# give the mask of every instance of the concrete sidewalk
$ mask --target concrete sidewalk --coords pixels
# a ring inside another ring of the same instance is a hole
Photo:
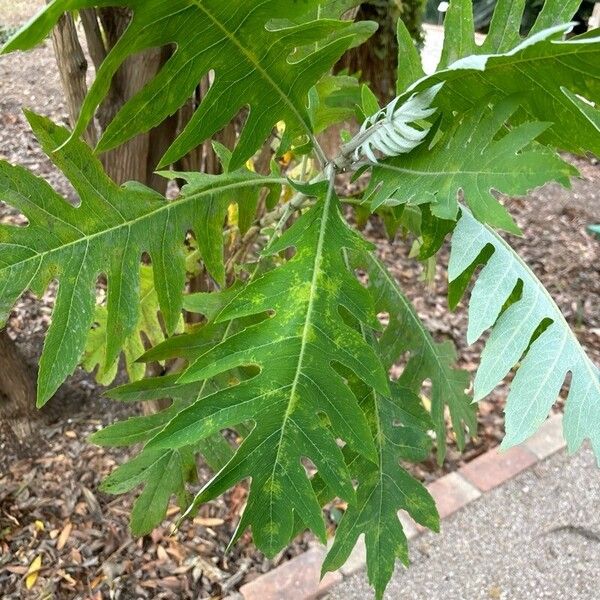
[[[385,595],[386,600],[600,600],[600,471],[590,450],[586,449],[570,457],[562,451],[488,493],[442,522],[442,534],[427,533],[410,542],[412,565],[408,570],[398,567]],[[374,597],[363,572],[351,577],[330,591],[326,597],[332,600],[367,600]]]

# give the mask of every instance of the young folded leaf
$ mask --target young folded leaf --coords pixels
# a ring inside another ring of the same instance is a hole
[[[494,249],[477,278],[470,300],[468,341],[472,343],[488,328],[493,328],[482,355],[481,362],[475,381],[475,400],[483,398],[499,383],[513,366],[521,362],[511,386],[506,407],[506,435],[502,446],[508,447],[521,443],[535,432],[545,419],[557,398],[568,372],[572,375],[565,409],[564,428],[565,438],[571,451],[577,450],[585,439],[589,437],[600,464],[600,372],[585,353],[553,300],[540,282],[509,245],[492,230],[479,221],[464,207],[453,237],[449,271],[450,281],[455,280],[475,262],[481,260],[480,254],[488,247]],[[519,297],[506,306],[517,285],[523,285]]]
[[[178,201],[169,202],[157,193],[136,182],[119,187],[109,179],[87,145],[77,139],[64,146],[70,132],[41,117],[28,112],[28,119],[43,148],[68,178],[79,195],[81,202],[76,208],[64,200],[45,182],[24,169],[0,161],[0,198],[21,211],[29,221],[28,227],[0,225],[0,322],[4,321],[17,299],[29,288],[40,296],[53,278],[59,279],[58,295],[40,363],[38,385],[38,404],[43,405],[54,393],[67,376],[73,372],[84,352],[86,339],[94,318],[96,280],[102,272],[108,277],[105,365],[113,364],[127,339],[135,333],[139,321],[140,271],[142,253],[151,255],[156,293],[167,332],[172,335],[180,321],[185,278],[185,235],[191,230],[209,234],[200,238],[204,247],[222,249],[222,229],[207,228],[207,212],[214,204],[228,206],[237,192],[253,188],[256,197],[263,187],[278,186],[282,180],[241,171],[223,176],[198,176]]]
[[[357,147],[353,152],[353,160],[358,163],[364,158],[374,164],[379,163],[375,151],[384,157],[395,156],[408,153],[421,144],[428,134],[429,126],[417,128],[413,124],[430,118],[436,111],[431,105],[442,85],[442,83],[423,92],[414,94],[404,104],[399,104],[399,97],[391,101],[387,106],[366,119],[355,139]],[[343,154],[347,153],[342,149]]]
[[[110,124],[99,143],[98,151],[107,151],[158,125],[184,105],[204,76],[213,71],[215,80],[189,123],[161,160],[162,166],[171,164],[223,128],[244,106],[250,108],[246,123],[231,160],[231,170],[237,170],[260,147],[278,121],[285,121],[289,136],[312,133],[311,121],[305,106],[308,91],[353,43],[355,26],[352,22],[320,19],[281,29],[272,29],[269,24],[276,19],[294,20],[316,9],[321,0],[282,2],[278,0],[195,0],[53,0],[32,22],[6,45],[4,52],[30,49],[43,40],[64,12],[94,7],[119,7],[132,10],[133,16],[127,29],[104,61],[85,100],[73,136],[79,136],[93,119],[95,111],[107,94],[113,75],[127,58],[146,49],[174,45],[175,49],[171,57],[153,80],[124,105]],[[345,30],[347,34],[334,40],[296,62],[289,57],[297,47],[323,41],[333,34]]]
[[[374,210],[390,199],[400,203],[430,203],[433,215],[445,220],[456,220],[459,196],[461,192],[469,206],[479,220],[514,233],[521,233],[511,216],[492,194],[493,190],[509,195],[520,195],[553,179],[568,187],[570,178],[578,173],[575,169],[563,161],[551,150],[533,142],[550,125],[546,123],[525,123],[506,131],[505,125],[519,108],[519,98],[513,97],[489,105],[485,102],[463,115],[433,146],[425,143],[407,155],[389,159],[376,166],[366,195]]]
[[[445,83],[436,97],[435,104],[443,118],[443,124],[452,124],[454,119],[470,109],[479,107],[491,98],[498,102],[504,97],[519,95],[521,108],[511,118],[512,125],[530,121],[548,122],[552,124],[540,137],[541,142],[556,148],[581,154],[590,151],[600,155],[600,133],[597,128],[590,127],[589,113],[599,114],[598,108],[589,105],[586,112],[579,104],[569,101],[566,96],[569,91],[597,104],[600,100],[600,35],[597,30],[566,40],[560,39],[571,26],[559,25],[530,37],[511,50],[502,54],[478,55],[468,56],[455,62],[448,68],[418,80],[400,96],[400,103],[406,101],[413,93],[426,90],[439,83]]]
[[[202,399],[179,414],[149,443],[150,447],[173,448],[194,443],[219,430],[251,420],[255,425],[232,459],[197,496],[195,505],[211,500],[245,478],[252,477],[248,503],[238,529],[238,536],[251,524],[256,545],[271,557],[288,543],[294,531],[294,512],[307,527],[324,539],[325,529],[320,507],[302,463],[304,456],[314,463],[327,486],[335,495],[352,501],[354,495],[352,481],[335,438],[342,438],[355,452],[376,463],[377,454],[365,415],[342,377],[334,368],[336,362],[353,372],[368,385],[385,395],[388,390],[386,374],[376,354],[357,331],[345,322],[340,310],[345,309],[363,324],[375,328],[379,326],[367,291],[347,269],[342,254],[344,248],[369,250],[370,246],[346,225],[331,186],[324,183],[310,189],[319,197],[317,204],[297,221],[268,251],[272,254],[293,246],[297,252],[290,261],[246,285],[216,316],[216,323],[268,312],[270,317],[235,334],[193,362],[181,378],[182,383],[201,380],[242,365],[257,365],[261,372],[255,377]]]

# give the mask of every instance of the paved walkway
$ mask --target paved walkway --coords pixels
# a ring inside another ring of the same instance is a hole
[[[399,566],[385,596],[387,600],[600,600],[600,472],[590,450],[586,449],[570,457],[562,451],[487,494],[443,521],[441,535],[427,533],[411,542],[412,566],[407,570]],[[329,592],[328,600],[367,600],[373,597],[364,574],[360,573],[351,577]]]

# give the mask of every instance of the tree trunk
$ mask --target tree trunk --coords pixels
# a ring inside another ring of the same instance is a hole
[[[346,69],[351,73],[360,73],[362,81],[367,82],[383,104],[390,101],[395,95],[396,72],[398,67],[398,47],[396,37],[396,27],[397,19],[401,18],[417,44],[422,43],[422,33],[421,28],[424,9],[424,0],[373,0],[361,5],[356,15],[358,21],[368,20],[377,22],[380,26],[376,33],[364,44],[347,52],[336,67],[336,72]]]
[[[65,13],[60,19],[53,31],[53,45],[62,86],[70,115],[73,122],[78,118],[83,101],[87,92],[86,73],[87,75],[88,64],[78,39],[72,13]],[[90,145],[95,146],[98,140],[97,132],[93,122],[86,131],[85,138]]]
[[[32,436],[31,420],[35,418],[35,374],[20,354],[14,342],[8,335],[4,329],[0,333],[0,452],[7,453],[6,445],[19,455],[25,451]]]
[[[166,192],[167,180],[154,174],[154,170],[159,160],[174,139],[177,126],[177,115],[145,134],[140,135],[117,148],[104,154],[101,158],[107,173],[118,185],[127,181],[139,181],[162,193]],[[57,63],[72,122],[76,122],[87,91],[86,77],[88,65],[78,35],[75,23],[71,15],[67,14],[61,18],[53,33],[53,39]],[[171,54],[171,48],[149,50],[128,58],[114,76],[108,96],[98,109],[97,118],[100,131],[104,130],[123,105],[139,91],[155,76]],[[128,25],[131,17],[127,9],[87,9],[82,11],[81,18],[90,55],[97,69]],[[91,123],[85,139],[94,146],[98,137],[95,125]]]

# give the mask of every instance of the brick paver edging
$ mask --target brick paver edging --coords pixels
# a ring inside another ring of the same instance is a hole
[[[545,459],[566,446],[562,433],[562,415],[554,415],[547,420],[536,434],[522,445],[501,453],[496,447],[468,463],[457,471],[446,475],[426,486],[436,501],[441,520],[449,516],[492,489],[502,484],[528,468]],[[320,568],[327,549],[322,546],[316,546],[247,584],[241,587],[240,592],[225,600],[309,600],[318,598],[339,582],[365,568],[367,556],[362,536],[345,564],[339,571],[328,573],[320,580]],[[423,532],[424,528],[415,524],[402,510],[399,515],[408,539],[413,539]]]

